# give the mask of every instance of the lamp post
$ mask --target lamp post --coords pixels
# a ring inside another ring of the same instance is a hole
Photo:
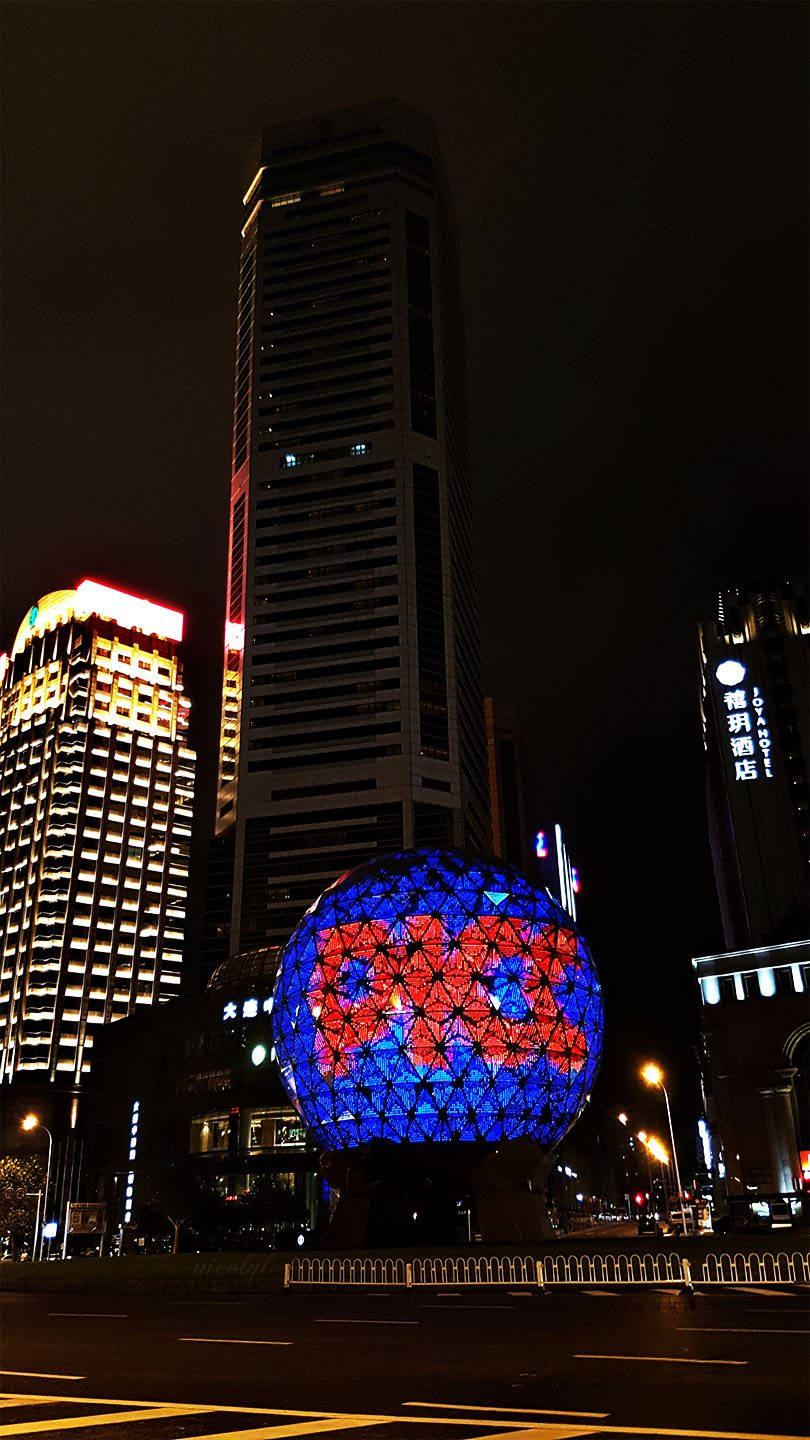
[[[663,1078],[663,1073],[659,1066],[649,1061],[641,1070],[641,1076],[648,1085],[659,1087],[663,1093],[665,1101],[670,1133],[675,1177],[682,1217],[684,1234],[688,1234],[688,1224],[678,1163],[670,1105],[668,1095]]]
[[[664,1198],[664,1204],[665,1212],[669,1209],[668,1199],[667,1180],[664,1167],[669,1167],[669,1157],[664,1146],[657,1137],[650,1135],[645,1131],[639,1131],[638,1137],[645,1147],[647,1153],[659,1162],[661,1170],[661,1179]]]
[[[46,1177],[41,1219],[38,1206],[37,1223],[33,1251],[33,1258],[43,1259],[44,1239],[43,1230],[48,1201],[53,1143],[53,1138],[49,1129],[40,1122],[39,1117],[32,1113],[26,1116],[21,1123],[21,1127],[24,1131],[29,1132],[37,1128],[42,1129],[48,1137],[48,1151],[46,1171]],[[37,1258],[37,1240],[39,1244],[39,1255]]]

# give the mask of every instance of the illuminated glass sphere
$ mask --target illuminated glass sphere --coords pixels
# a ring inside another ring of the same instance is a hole
[[[305,915],[282,953],[274,991],[273,1019],[276,1054],[286,1088],[317,1141],[330,1150],[350,1148],[378,1138],[396,1142],[493,1141],[529,1136],[548,1148],[558,1142],[580,1114],[592,1087],[601,1054],[603,1009],[598,978],[588,950],[570,918],[555,901],[511,867],[491,858],[470,860],[457,851],[432,849],[381,856],[359,867],[328,888]]]

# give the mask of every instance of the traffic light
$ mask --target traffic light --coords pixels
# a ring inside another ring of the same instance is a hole
[[[639,1208],[643,1208],[645,1201],[645,1197],[641,1192],[637,1192],[634,1197],[634,1201]]]

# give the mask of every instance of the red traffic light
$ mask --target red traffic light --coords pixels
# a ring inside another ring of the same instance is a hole
[[[643,1207],[645,1200],[645,1196],[640,1192],[635,1194],[634,1198],[635,1202],[638,1207]]]

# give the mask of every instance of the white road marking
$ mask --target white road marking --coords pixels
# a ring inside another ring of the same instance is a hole
[[[167,1302],[171,1305],[210,1306],[243,1306],[246,1302],[238,1301],[228,1301],[208,1300],[204,1301],[188,1300],[174,1300]]]
[[[756,1334],[791,1335],[804,1336],[810,1334],[810,1329],[757,1327],[703,1327],[692,1326],[688,1327],[677,1327],[681,1332],[712,1333],[733,1333]]]
[[[509,1296],[517,1298],[531,1298],[535,1292],[531,1291],[524,1290],[520,1291],[509,1291],[507,1292]]]
[[[692,1359],[687,1357],[675,1356],[614,1355],[608,1354],[594,1354],[578,1353],[571,1358],[585,1359],[642,1362],[669,1363],[742,1366],[748,1365],[748,1361],[719,1359]],[[655,1433],[659,1433],[656,1429]]]
[[[201,1343],[247,1345],[291,1346],[293,1342],[277,1340],[257,1339],[236,1339],[228,1337],[223,1338],[215,1337],[177,1337],[181,1343]]]
[[[451,1311],[456,1311],[460,1309],[483,1310],[499,1310],[499,1311],[515,1309],[517,1307],[493,1304],[483,1304],[465,1303],[459,1306],[453,1307],[445,1307],[430,1303],[422,1303],[419,1308],[436,1308]]]
[[[49,1318],[128,1318],[127,1314],[110,1312],[49,1312]]]
[[[618,1298],[618,1292],[614,1291],[606,1290],[589,1289],[582,1292],[585,1295],[593,1297]]]
[[[421,1322],[414,1320],[391,1320],[369,1319],[337,1318],[316,1318],[315,1323],[344,1324],[380,1325],[419,1325]]]
[[[44,1378],[62,1380],[85,1380],[88,1376],[80,1375],[74,1375],[60,1374],[49,1372],[31,1372],[15,1370],[0,1369],[0,1375],[4,1375],[31,1378]]]
[[[751,1286],[737,1285],[730,1288],[736,1293],[740,1293],[753,1294],[774,1297],[784,1296],[786,1298],[791,1295],[791,1291],[768,1288],[761,1286]]]
[[[441,1410],[470,1411],[480,1414],[494,1413],[507,1415],[512,1414],[536,1416],[549,1415],[583,1419],[607,1419],[610,1412],[590,1412],[550,1409],[539,1407],[526,1408],[507,1406],[478,1406],[437,1402],[407,1401],[402,1404],[408,1407],[421,1407]]]

